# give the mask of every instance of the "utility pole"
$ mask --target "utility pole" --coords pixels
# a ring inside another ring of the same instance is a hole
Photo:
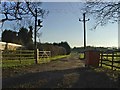
[[[41,24],[42,22],[39,18],[38,22],[38,26],[37,23],[37,8],[35,8],[35,24],[34,37],[34,52],[35,64],[39,63],[36,61],[38,61],[37,58],[38,60],[37,55],[37,41],[36,39],[37,35],[37,31],[43,26]],[[41,27],[37,30],[37,26]]]
[[[36,61],[38,61],[37,58],[37,46],[36,39],[37,27],[37,8],[35,8],[35,24],[34,37],[34,51],[35,55],[34,53],[35,57],[34,55],[35,59],[35,64],[39,63]]]
[[[87,21],[91,20],[89,19],[86,20],[85,15],[87,13],[83,13],[83,20],[79,19],[79,21],[82,21],[84,25],[84,51],[86,48],[86,21]]]
[[[120,51],[120,7],[118,10],[118,48]],[[120,5],[120,2],[118,2],[118,5]]]
[[[85,52],[86,48],[86,21],[89,21],[89,19],[86,20],[85,15],[85,13],[83,13],[83,20],[79,19],[79,21],[82,21],[84,25],[84,60],[86,56]]]

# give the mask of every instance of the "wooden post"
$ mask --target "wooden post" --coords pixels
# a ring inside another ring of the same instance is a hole
[[[51,52],[52,51],[47,52],[49,53],[49,61],[50,63]]]
[[[113,66],[114,58],[114,52],[112,52],[112,65],[111,69],[113,70]]]
[[[0,60],[2,60],[2,50],[0,50]]]
[[[0,48],[0,89],[2,90],[2,50]]]
[[[86,53],[85,55],[86,47],[86,21],[89,21],[91,19],[86,20],[86,16],[84,15],[87,13],[83,13],[83,20],[78,19],[80,20],[78,21],[83,21],[84,27],[84,60],[86,57]]]
[[[40,60],[39,59],[39,49],[37,49],[37,60]],[[37,62],[38,62],[39,61],[37,61]]]
[[[107,54],[107,58],[106,58],[108,61],[108,51]]]
[[[34,53],[35,57],[34,55],[35,59],[35,64],[37,64],[37,43],[36,39],[37,27],[37,8],[35,8],[35,24],[34,37]]]
[[[0,50],[0,64],[2,64],[2,50]]]
[[[101,66],[102,68],[102,64],[103,56],[103,52],[101,52]]]
[[[21,49],[19,52],[19,59],[21,65]]]
[[[50,50],[50,55],[49,55],[51,58],[51,52]]]

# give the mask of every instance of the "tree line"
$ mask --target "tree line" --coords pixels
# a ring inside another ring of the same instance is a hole
[[[52,51],[53,55],[57,54],[60,55],[69,55],[71,53],[71,49],[68,43],[66,42],[61,42],[59,43],[46,43],[42,45],[42,50],[44,47],[44,49]]]
[[[88,50],[95,50],[104,52],[111,51],[118,50],[117,47],[99,47],[91,46],[87,46],[85,50],[84,51],[84,47],[75,47],[71,49],[72,52],[76,52],[80,53]]]
[[[25,47],[19,49],[23,49],[32,50],[34,49],[33,38],[33,30],[32,25],[31,27],[30,25],[28,29],[23,27],[20,28],[18,32],[16,32],[12,30],[7,30],[7,29],[3,31],[2,36],[2,41],[8,43],[13,43],[20,44],[24,46]],[[51,51],[52,56],[61,55],[67,55],[71,53],[71,49],[68,43],[67,42],[53,43],[43,43],[37,42],[37,47],[40,51],[41,50]]]
[[[11,30],[7,30],[7,29],[3,31],[2,36],[2,41],[8,43],[13,43],[20,44],[24,46],[26,46],[33,43],[32,37],[33,39],[32,34],[33,34],[32,29],[33,31],[32,26],[31,27],[30,25],[29,30],[28,29],[23,27],[19,29],[19,32],[18,32]]]

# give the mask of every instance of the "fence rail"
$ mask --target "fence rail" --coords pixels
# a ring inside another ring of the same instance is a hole
[[[2,60],[15,60],[28,59],[34,59],[34,51],[32,50],[27,51],[29,50],[14,50],[16,51],[6,50],[8,51],[3,51],[2,54]]]
[[[108,66],[113,70],[116,69],[120,69],[120,52],[118,51],[113,52],[115,51],[111,52],[101,52],[100,57],[100,62],[101,66],[100,64],[101,68],[103,65]]]
[[[35,57],[34,53],[35,55],[34,50],[3,50],[5,51],[1,51],[0,54],[1,52],[0,57],[2,61],[2,65],[8,67],[6,66],[11,66],[24,65],[33,64],[35,61]],[[48,61],[51,61],[49,60],[48,60],[51,56],[51,52],[49,51],[41,51],[37,50],[37,54],[38,62],[40,62],[44,63]],[[45,60],[46,58],[47,60]]]
[[[40,63],[43,63],[50,62],[51,52],[52,51],[38,51],[38,59]]]

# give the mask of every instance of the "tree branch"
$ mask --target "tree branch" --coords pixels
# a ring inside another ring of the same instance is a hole
[[[118,17],[117,13],[119,12],[120,6],[120,2],[116,3],[117,2],[86,2],[85,4],[85,8],[84,6],[83,10],[87,11],[85,12],[91,15],[94,15],[94,17],[96,21],[95,27],[93,28],[95,28],[100,25],[104,25],[112,21],[115,22],[116,22],[116,20]]]

